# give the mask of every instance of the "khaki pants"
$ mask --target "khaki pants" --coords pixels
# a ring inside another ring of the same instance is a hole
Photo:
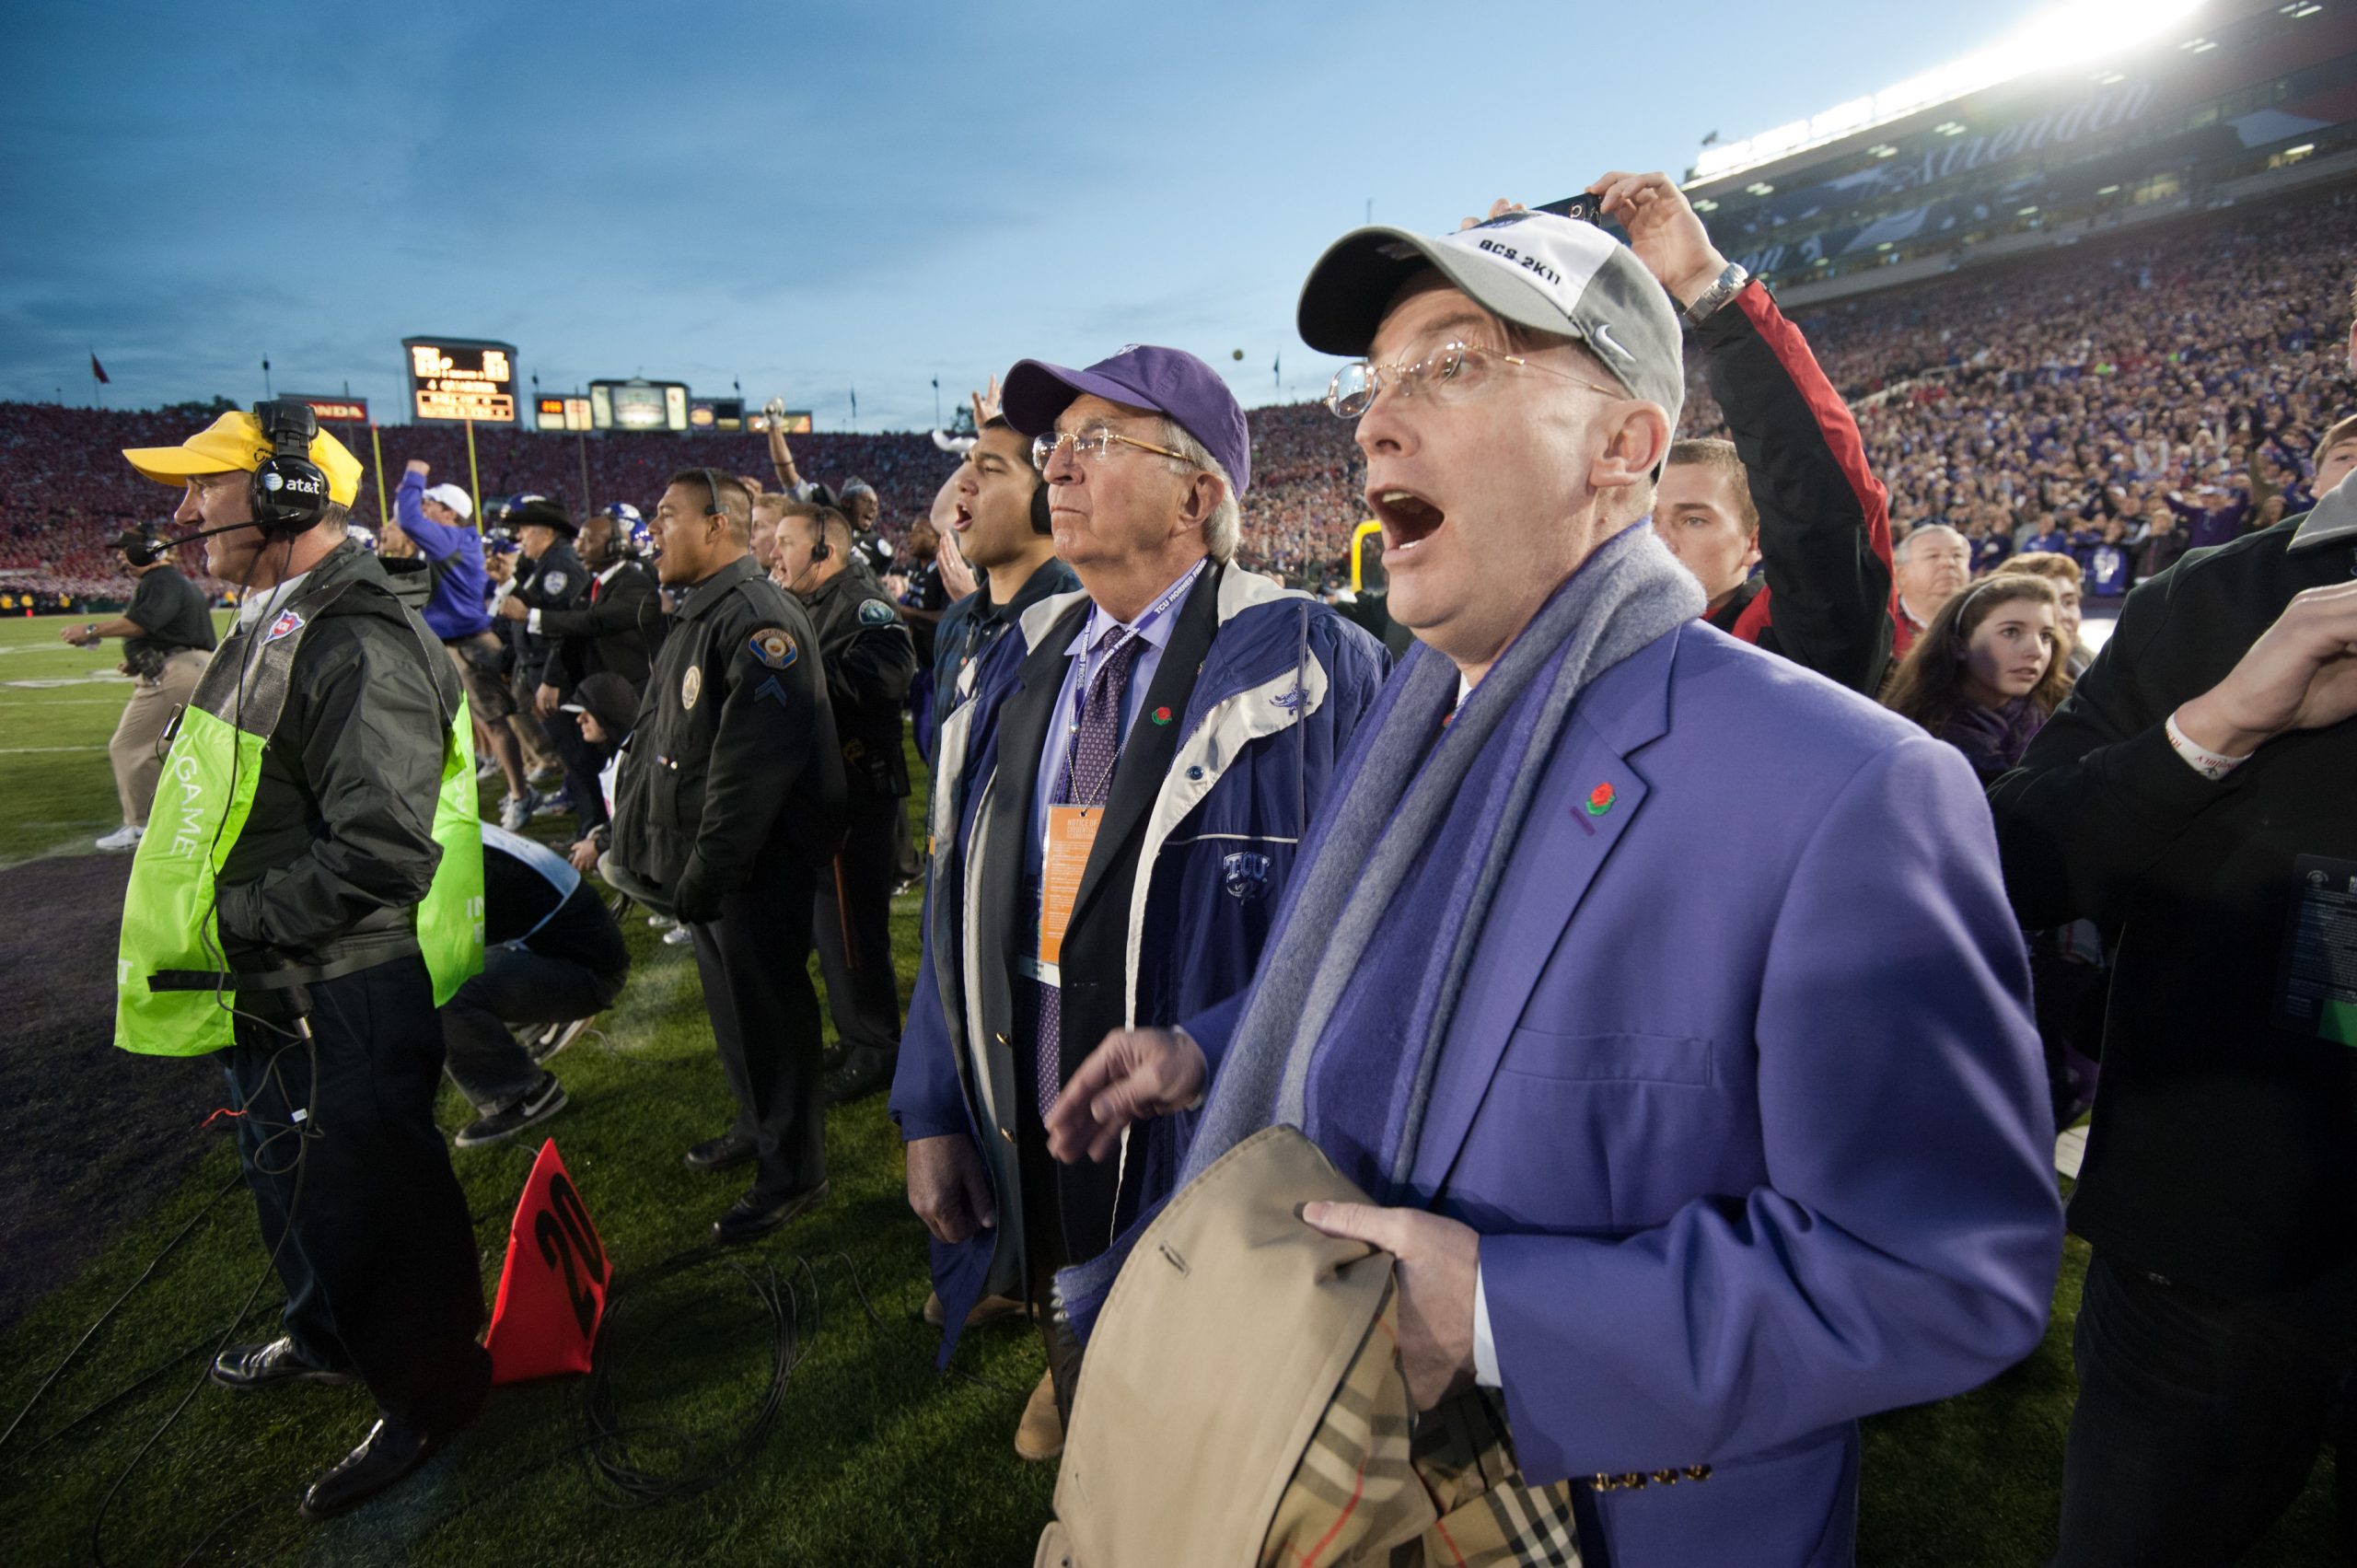
[[[108,747],[125,826],[145,827],[160,776],[164,734],[191,696],[210,659],[206,652],[183,648],[168,656],[157,679],[139,679]]]

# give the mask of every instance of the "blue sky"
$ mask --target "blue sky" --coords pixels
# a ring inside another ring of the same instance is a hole
[[[1887,85],[2004,34],[2038,8],[2033,0],[1991,0],[1945,29],[1887,0],[1511,5],[1454,0],[1114,6],[772,4],[168,6],[135,3],[26,6],[12,20],[13,82],[0,121],[0,398],[89,400],[92,348],[111,374],[110,405],[259,395],[265,353],[276,389],[367,395],[381,420],[400,416],[402,336],[436,333],[507,340],[547,390],[636,373],[813,408],[822,429],[847,429],[855,386],[862,429],[929,427],[935,375],[946,403],[1020,356],[1086,363],[1132,342],[1172,343],[1216,360],[1248,403],[1276,399],[1271,361],[1282,354],[1285,401],[1319,394],[1331,364],[1301,346],[1291,327],[1297,284],[1325,244],[1363,219],[1444,228],[1499,193],[1546,201],[1610,167],[1685,168],[1711,129],[1735,139]]]

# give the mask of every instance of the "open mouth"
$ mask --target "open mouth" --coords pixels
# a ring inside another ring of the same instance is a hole
[[[963,534],[971,525],[974,517],[967,505],[960,503],[956,505],[952,522],[953,530]]]
[[[1368,504],[1376,519],[1383,525],[1387,552],[1412,552],[1433,537],[1446,523],[1445,510],[1426,497],[1400,486],[1371,487],[1367,494]]]

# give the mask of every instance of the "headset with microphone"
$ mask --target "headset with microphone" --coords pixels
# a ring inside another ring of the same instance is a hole
[[[308,454],[319,433],[316,413],[308,404],[283,400],[258,401],[252,411],[270,447],[250,477],[249,493],[250,519],[183,534],[168,542],[172,547],[250,527],[257,528],[266,540],[290,539],[313,528],[324,517],[331,500],[328,478]]]

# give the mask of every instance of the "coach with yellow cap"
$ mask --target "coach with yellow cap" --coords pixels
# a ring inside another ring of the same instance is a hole
[[[467,1208],[431,1114],[444,1053],[435,1005],[482,964],[482,869],[467,710],[455,671],[419,612],[428,587],[422,563],[380,560],[345,536],[361,466],[299,403],[270,402],[226,416],[180,447],[126,450],[137,472],[185,491],[175,521],[198,526],[211,575],[243,588],[238,621],[201,678],[175,738],[126,896],[118,977],[117,1045],[165,1056],[219,1052],[264,1243],[288,1292],[283,1336],[221,1353],[213,1379],[239,1391],[297,1382],[366,1384],[382,1416],[360,1445],[308,1488],[301,1507],[312,1518],[336,1513],[392,1484],[475,1417],[489,1386],[489,1358],[475,1342],[484,1306]]]

